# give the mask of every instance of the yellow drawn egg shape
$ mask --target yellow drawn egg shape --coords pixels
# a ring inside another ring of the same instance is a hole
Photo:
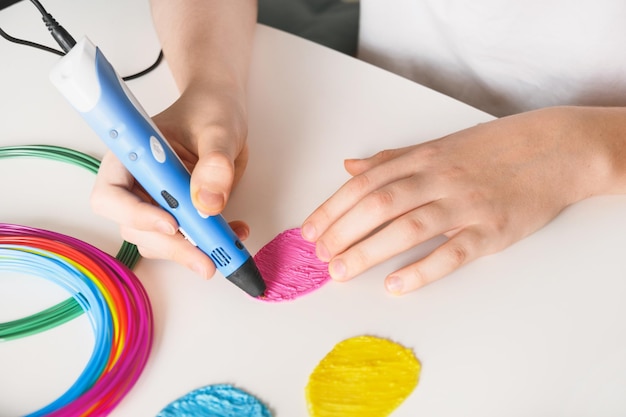
[[[389,415],[410,395],[417,385],[421,368],[421,364],[410,349],[387,339],[371,336],[359,336],[339,342],[320,362],[310,376],[305,391],[308,409],[310,417],[384,417]]]

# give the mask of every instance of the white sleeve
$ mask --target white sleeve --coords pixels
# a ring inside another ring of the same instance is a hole
[[[563,104],[584,105],[626,105],[626,54],[622,52],[623,41],[626,37],[626,3],[622,0],[514,0],[505,2],[498,0],[361,0],[359,58],[408,78],[495,115],[501,116],[546,106]]]

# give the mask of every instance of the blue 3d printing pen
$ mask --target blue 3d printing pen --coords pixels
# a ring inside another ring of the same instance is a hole
[[[50,76],[53,83],[100,137],[153,199],[176,218],[180,231],[187,239],[210,257],[222,275],[253,297],[262,296],[265,291],[265,284],[252,257],[221,215],[213,216],[204,216],[193,207],[190,194],[190,174],[153,122],[104,56],[86,37],[76,43],[52,70]]]

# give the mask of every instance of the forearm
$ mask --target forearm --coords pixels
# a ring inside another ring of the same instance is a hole
[[[257,4],[255,0],[151,0],[151,6],[154,23],[166,58],[176,82],[181,92],[190,87],[204,89],[227,88],[244,98],[245,94],[251,50],[257,15]]]

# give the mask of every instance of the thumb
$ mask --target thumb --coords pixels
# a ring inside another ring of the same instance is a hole
[[[227,153],[223,151],[213,150],[199,156],[198,161],[193,170],[191,176],[191,196],[195,207],[202,213],[208,215],[215,215],[221,212],[224,208],[229,197],[233,184],[235,173],[234,162],[232,157]]]

